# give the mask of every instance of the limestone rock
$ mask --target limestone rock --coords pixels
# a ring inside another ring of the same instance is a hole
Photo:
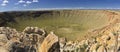
[[[44,40],[39,49],[39,52],[59,52],[59,45],[58,41],[59,41],[57,36],[52,32],[49,34],[48,35]]]
[[[6,44],[8,40],[5,34],[0,34],[0,46],[5,45]]]
[[[9,27],[0,27],[0,34],[5,34],[8,39],[9,39],[16,35],[16,33],[19,33],[15,30],[17,29],[13,29]]]
[[[63,49],[66,44],[67,41],[66,38],[60,38],[59,41],[60,47],[60,51],[63,52]]]
[[[107,51],[104,46],[100,46],[97,50],[97,52],[107,52]]]
[[[33,33],[41,35],[46,36],[46,32],[44,30],[37,27],[27,27],[22,31],[29,34],[32,33]]]
[[[4,50],[1,52],[5,51],[3,52],[8,52],[6,51],[11,52],[37,52],[38,50],[38,45],[42,45],[41,44],[43,41],[45,37],[45,33],[44,30],[39,29],[41,28],[34,27],[30,27],[33,29],[28,29],[26,30],[31,32],[32,33],[25,32],[21,32],[15,31],[17,30],[9,27],[0,27],[0,49],[1,47],[0,52],[2,48]]]
[[[96,33],[93,32],[95,31],[91,31],[94,33],[90,33],[94,35],[95,34],[95,36],[87,39],[85,39],[81,41],[68,41],[64,38],[58,38],[52,31],[51,33],[47,35],[47,33],[43,30],[37,27],[29,27],[25,28],[23,32],[19,32],[12,28],[8,27],[0,27],[0,51],[3,50],[2,52],[11,52],[9,51],[14,52],[119,52],[120,50],[120,24],[112,24],[114,25],[110,25],[103,28],[102,29],[98,29],[99,30],[98,33],[96,29]]]
[[[93,44],[90,48],[90,52],[97,52],[97,49],[96,51],[98,44]]]
[[[5,52],[11,52],[9,51],[3,47],[0,47],[0,51]]]

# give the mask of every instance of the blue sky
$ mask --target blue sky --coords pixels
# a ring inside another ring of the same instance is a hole
[[[0,11],[5,11],[18,10],[33,9],[48,8],[103,8],[101,9],[110,8],[120,8],[120,0],[0,0]]]

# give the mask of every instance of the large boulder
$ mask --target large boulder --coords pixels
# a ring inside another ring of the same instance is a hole
[[[0,47],[0,51],[5,52],[10,52],[10,51],[3,47]]]
[[[96,50],[98,46],[97,42],[96,44],[93,44],[90,48],[90,52],[97,52],[97,50]]]
[[[0,46],[5,45],[7,43],[8,39],[7,40],[6,34],[0,34]]]
[[[9,27],[0,27],[0,34],[5,34],[8,39],[10,40],[13,36],[18,36],[15,34],[19,32],[15,31],[17,30]]]
[[[107,51],[104,46],[100,46],[97,50],[97,52],[107,52]]]
[[[59,43],[58,36],[57,36],[52,32],[49,34],[48,35],[44,40],[43,42],[38,49],[39,51],[40,52],[59,52]]]
[[[59,41],[60,47],[60,51],[63,52],[64,50],[64,46],[65,46],[67,41],[66,38],[60,38]]]
[[[24,33],[31,34],[31,33],[38,34],[43,36],[47,36],[45,31],[44,30],[37,27],[26,27],[23,31]]]

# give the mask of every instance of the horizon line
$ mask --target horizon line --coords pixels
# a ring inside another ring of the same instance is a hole
[[[79,7],[75,8],[42,8],[30,9],[25,9],[13,10],[8,10],[0,11],[1,12],[14,11],[31,11],[29,10],[34,11],[40,11],[53,10],[120,10],[120,8],[86,8],[82,7]]]

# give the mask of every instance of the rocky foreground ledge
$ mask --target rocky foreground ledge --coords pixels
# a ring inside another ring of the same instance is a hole
[[[104,28],[99,30],[97,33],[95,32],[92,33],[97,35],[93,36],[95,37],[90,38],[80,41],[67,41],[66,38],[58,38],[58,36],[57,36],[52,32],[48,33],[42,29],[41,29],[37,27],[27,27],[22,31],[24,32],[15,31],[17,30],[9,27],[0,27],[0,52],[119,52],[120,50],[120,24],[113,24],[115,25],[110,25]]]

